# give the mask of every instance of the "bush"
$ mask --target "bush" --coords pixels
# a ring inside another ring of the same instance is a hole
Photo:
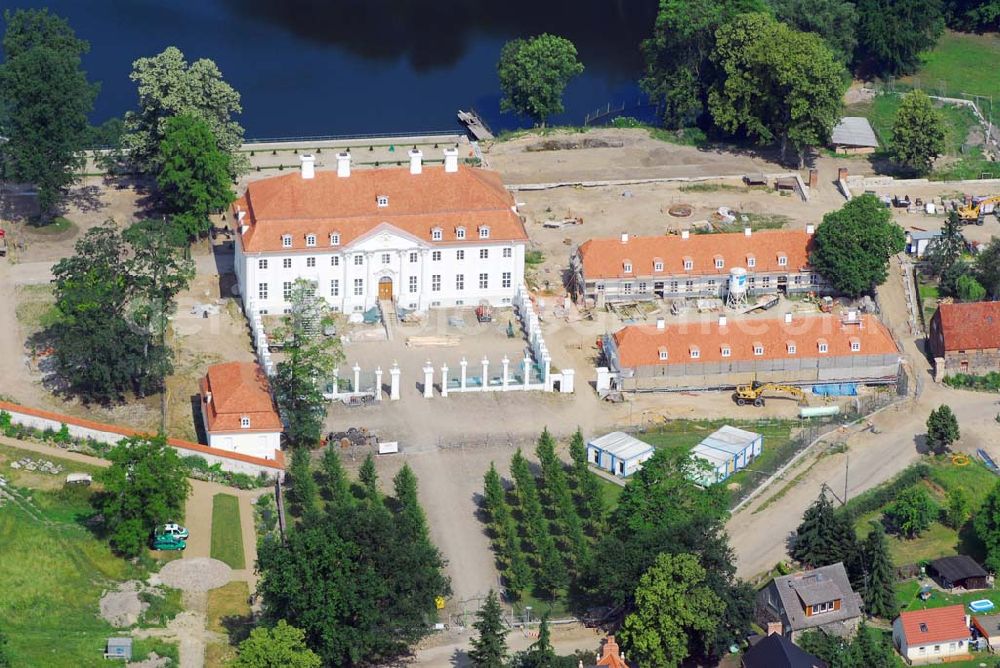
[[[637,128],[642,127],[645,125],[634,117],[623,116],[613,118],[610,125],[615,128]]]
[[[993,392],[1000,392],[1000,372],[993,371],[984,375],[966,374],[960,373],[952,375],[946,375],[942,381],[947,385],[954,388]]]
[[[849,512],[854,518],[877,510],[896,499],[903,491],[930,477],[931,469],[927,464],[919,463],[904,470],[886,485],[872,489],[850,500],[839,512]]]

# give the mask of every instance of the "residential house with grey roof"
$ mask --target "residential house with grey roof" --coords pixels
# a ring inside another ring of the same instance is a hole
[[[775,578],[769,585],[759,592],[756,603],[756,615],[758,623],[765,628],[769,624],[781,623],[783,634],[794,642],[802,632],[809,630],[821,630],[829,634],[845,637],[852,636],[861,618],[861,598],[851,587],[843,563],[838,563],[808,571]]]

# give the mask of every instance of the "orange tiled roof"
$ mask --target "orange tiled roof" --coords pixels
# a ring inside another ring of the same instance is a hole
[[[606,640],[602,647],[601,656],[596,665],[597,667],[618,668],[629,668],[627,664],[620,655],[619,648],[614,636],[610,635]]]
[[[339,233],[342,248],[383,224],[388,224],[427,243],[467,243],[479,240],[479,226],[489,226],[489,242],[527,241],[527,233],[518,215],[513,211],[514,201],[496,172],[460,167],[456,173],[445,173],[444,167],[424,165],[421,175],[412,175],[407,167],[352,171],[349,177],[338,177],[336,171],[317,171],[313,179],[303,179],[298,172],[249,183],[244,195],[233,204],[233,211],[247,211],[248,231],[240,237],[245,252],[304,251],[306,235],[316,234],[316,248],[330,248],[330,234]],[[292,235],[292,249],[282,247],[282,237],[285,233]],[[431,230],[438,227],[442,230],[442,239],[434,242]],[[380,208],[376,202],[379,196],[388,196],[388,205]],[[465,240],[457,239],[456,229],[465,228]]]
[[[726,275],[732,267],[747,268],[751,272],[796,272],[808,267],[810,244],[813,236],[802,230],[766,230],[752,233],[749,238],[743,233],[691,234],[687,239],[677,235],[630,237],[626,242],[613,238],[590,239],[582,244],[578,250],[586,279],[669,276],[678,275]],[[632,264],[632,273],[625,274],[624,267],[626,259]],[[663,271],[654,271],[656,262],[663,262]],[[692,260],[692,269],[685,270],[685,259]],[[748,268],[748,257],[754,257],[755,267]],[[779,256],[786,257],[786,265],[779,265]],[[716,257],[722,260],[722,268],[716,268]]]
[[[969,638],[970,632],[966,623],[963,605],[954,605],[944,607],[902,612],[899,617],[907,644],[911,646],[917,646]]]
[[[992,349],[1000,348],[1000,302],[975,302],[973,303],[963,303],[941,304],[938,310],[945,351]]]
[[[696,362],[746,361],[792,357],[811,358],[821,356],[869,355],[898,353],[898,349],[888,329],[875,316],[861,315],[858,324],[844,324],[835,315],[795,317],[787,324],[783,318],[730,320],[722,327],[716,320],[671,324],[660,330],[654,325],[629,325],[614,334],[621,368],[633,368],[643,366],[684,364]],[[828,353],[817,353],[821,342],[827,343]],[[860,351],[851,350],[851,340],[860,342]],[[660,348],[667,350],[667,360],[660,360]],[[763,355],[754,355],[755,346],[763,346]],[[724,357],[721,350],[725,347],[730,348],[730,357]],[[697,348],[698,358],[692,358],[690,351]],[[795,353],[789,353],[789,344],[794,345]]]
[[[207,419],[207,427],[209,432],[237,432],[282,431],[282,424],[274,406],[266,376],[257,363],[229,362],[211,366],[201,381],[202,406]],[[241,419],[245,416],[250,418],[250,428],[241,428]],[[211,400],[207,401],[210,392]]]

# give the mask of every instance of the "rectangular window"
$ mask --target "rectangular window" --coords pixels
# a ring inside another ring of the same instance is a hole
[[[258,262],[258,268],[262,270],[266,270],[268,267],[268,260],[266,259],[260,259]]]
[[[442,239],[442,230],[437,228],[432,230],[432,240],[437,241],[443,240]]]
[[[479,278],[479,289],[488,289],[488,273],[480,273]]]
[[[788,354],[792,355],[796,354],[797,350],[796,344],[789,343],[787,346],[787,350]]]
[[[442,255],[441,251],[433,251],[432,254],[432,261],[440,261],[442,257]]]
[[[490,234],[490,230],[488,226],[483,226],[479,228],[479,238],[484,239],[489,238]]]
[[[723,346],[721,349],[721,353],[722,357],[727,358],[731,356],[731,348],[728,346]]]
[[[485,249],[480,249],[479,255],[480,259],[488,259],[489,254],[489,250],[484,248]]]
[[[456,274],[455,281],[456,291],[460,291],[464,290],[464,274]]]
[[[330,282],[330,296],[334,297],[338,297],[340,293],[339,288],[339,279],[332,279]]]
[[[417,288],[418,280],[416,276],[409,276],[409,293],[417,293]]]
[[[336,267],[340,266],[339,258],[340,260],[339,256],[332,256],[331,259],[331,266]]]
[[[747,260],[747,268],[751,268],[755,267],[755,258],[753,257],[748,257]]]
[[[289,281],[283,282],[283,297],[285,301],[288,301],[291,297],[293,283]]]
[[[512,256],[512,248],[506,246],[503,250],[502,256],[505,258],[511,258]]]
[[[697,348],[692,348],[690,351],[690,357],[693,359],[699,359],[700,357],[700,350]]]
[[[664,361],[668,359],[668,351],[665,349],[660,349],[659,352],[659,360]]]
[[[715,261],[715,268],[718,269],[722,269],[724,266],[724,259],[720,258],[716,258]]]
[[[242,416],[241,419],[241,428],[249,428],[251,423],[250,422],[250,418],[247,416]]]
[[[753,351],[755,356],[761,356],[764,354],[764,350],[763,346],[759,345],[755,345]]]
[[[364,262],[364,256],[360,254],[358,254],[354,256],[354,265],[357,266],[362,266]]]
[[[390,264],[391,259],[391,255],[388,253],[382,253],[381,256],[381,264],[386,265]]]
[[[465,228],[460,227],[456,229],[456,238],[459,239],[464,239],[466,235],[466,233]]]
[[[292,266],[292,262],[291,258],[284,258],[282,262],[284,270],[285,269],[290,269]]]
[[[627,262],[623,264],[623,272],[627,274],[632,272],[632,264]]]
[[[657,261],[655,262],[654,263],[654,271],[657,272],[662,272],[663,270],[663,266],[664,266],[662,261]]]
[[[502,272],[502,288],[510,288],[512,280],[511,279],[511,272]]]
[[[260,300],[268,300],[268,283],[258,283],[258,296]]]
[[[778,259],[778,265],[783,267],[787,265],[787,257],[785,256],[779,256]]]
[[[851,351],[856,352],[860,351],[860,342],[858,341],[851,341]]]
[[[282,235],[282,246],[285,248],[292,248],[292,239],[291,235]]]
[[[315,267],[316,265],[316,258],[314,257],[307,257],[306,260],[306,266],[309,267]]]
[[[684,270],[689,271],[693,269],[693,261],[689,259],[685,259],[684,262]]]
[[[770,281],[771,277],[769,276],[765,276],[763,277],[762,278],[762,283],[764,287],[766,287],[770,285]]]
[[[364,292],[364,283],[363,279],[354,279],[354,296],[363,296]]]
[[[316,244],[316,236],[312,234],[306,236],[306,246],[309,247],[314,247]]]
[[[632,282],[627,282],[622,284],[624,294],[632,294],[633,286]]]
[[[678,282],[676,281],[671,281],[670,284],[670,291],[676,293],[678,290]]]
[[[641,283],[638,283],[638,292],[643,293],[647,292],[647,283],[643,282],[639,282]]]
[[[456,253],[456,260],[460,260],[458,261],[464,260],[465,255],[465,251],[463,250],[457,250]]]
[[[330,246],[336,246],[340,245],[340,233],[330,233]]]
[[[441,288],[441,274],[434,274],[431,278],[431,290],[434,292],[439,292]]]
[[[818,345],[818,349],[819,353],[827,353],[828,351],[828,344],[826,343],[819,343]]]
[[[412,263],[416,263],[418,260],[418,253],[416,252],[410,252],[409,255],[409,262]]]
[[[379,195],[377,198],[377,206],[381,208],[383,207],[387,207],[389,202],[388,196],[383,195]]]

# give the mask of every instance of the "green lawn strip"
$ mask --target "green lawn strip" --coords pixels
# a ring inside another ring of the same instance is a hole
[[[624,489],[624,487],[611,482],[594,473],[590,473],[597,478],[600,484],[601,493],[604,500],[605,507],[610,511],[617,507],[619,499]]]
[[[171,660],[170,666],[180,666],[179,648],[177,644],[168,642],[160,638],[135,638],[133,642],[132,662],[136,662],[143,661],[148,658],[151,653],[155,653],[158,657],[169,657]]]
[[[963,94],[992,96],[1000,89],[1000,69],[986,65],[1000,60],[1000,37],[996,34],[979,35],[947,31],[942,35],[934,49],[923,55],[921,66],[914,75],[900,80],[904,85],[919,86],[931,92],[956,97]]]
[[[974,614],[967,606],[970,602],[983,599],[991,600],[996,606],[995,611],[1000,609],[1000,590],[995,589],[982,590],[953,594],[936,589],[932,591],[931,597],[925,601],[920,600],[918,594],[923,583],[918,580],[909,580],[896,585],[897,600],[902,610],[914,610],[935,608],[958,604],[965,606],[967,613]]]
[[[245,568],[245,559],[239,509],[239,502],[237,496],[221,493],[213,496],[211,551],[211,557],[222,561],[237,570]]]

